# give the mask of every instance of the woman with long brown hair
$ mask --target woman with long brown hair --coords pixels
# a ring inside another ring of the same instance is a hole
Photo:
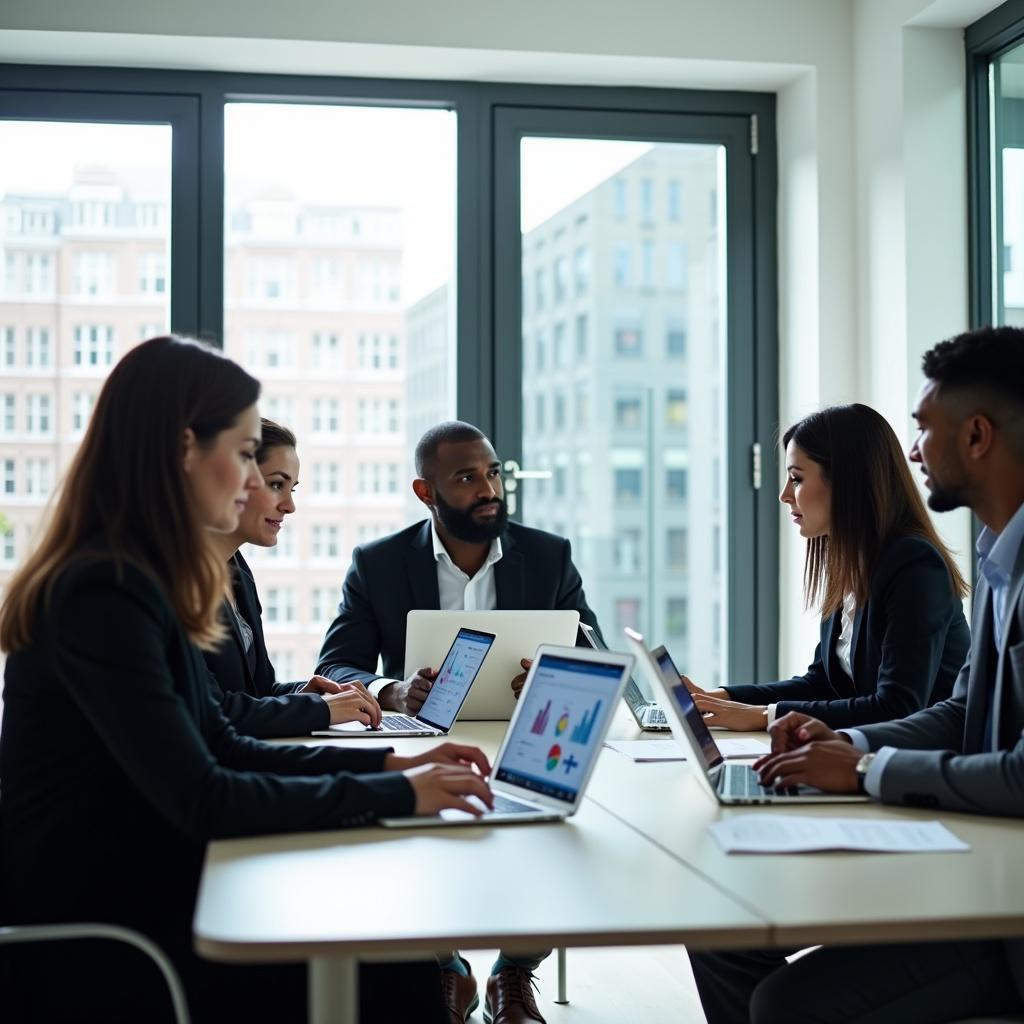
[[[469,809],[468,794],[491,802],[480,773],[490,770],[481,751],[446,743],[420,758],[398,757],[387,748],[368,750],[268,745],[237,735],[214,697],[202,653],[224,637],[219,612],[229,584],[226,564],[209,541],[211,533],[233,531],[252,491],[263,485],[253,457],[261,439],[257,381],[215,350],[196,342],[162,336],[130,350],[109,376],[39,544],[10,582],[0,616],[0,646],[7,654],[0,760],[0,879],[3,919],[9,923],[96,921],[126,925],[147,934],[167,951],[183,976],[194,1020],[305,1021],[305,969],[293,966],[248,969],[203,963],[191,952],[191,921],[205,846],[213,838],[364,825],[384,814],[435,813],[444,806]],[[57,986],[52,966],[25,951],[15,992],[28,995],[11,1020],[159,1021],[168,1000],[136,958],[101,943],[79,945],[61,959]],[[395,1011],[400,1019],[443,1020],[438,968],[426,965],[433,982],[391,986],[392,993],[419,993],[417,1007]],[[4,990],[5,1011],[19,1002]],[[347,880],[324,878],[324,886],[345,885]]]
[[[970,647],[970,635],[961,604],[968,587],[930,521],[894,431],[880,414],[863,404],[828,407],[801,420],[784,433],[787,482],[780,496],[807,545],[804,580],[806,605],[822,612],[820,642],[806,674],[780,682],[735,685],[707,692],[685,679],[709,724],[738,730],[760,730],[790,710],[810,714],[836,729],[901,718],[948,696]]]

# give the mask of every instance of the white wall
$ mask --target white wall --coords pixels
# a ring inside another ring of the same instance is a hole
[[[779,101],[780,422],[785,425],[823,403],[859,399],[880,408],[904,439],[909,436],[908,408],[919,381],[919,354],[935,341],[964,328],[967,322],[965,141],[962,28],[998,4],[996,0],[635,0],[625,8],[619,0],[522,0],[514,5],[491,0],[376,0],[370,5],[321,0],[211,2],[207,0],[98,0],[72,6],[61,0],[5,0],[0,15],[0,60],[371,75],[775,90]],[[801,545],[780,519],[782,544],[780,669],[787,673],[805,666],[817,637],[814,616],[800,612]],[[958,547],[967,549],[966,518],[945,517],[941,525]]]

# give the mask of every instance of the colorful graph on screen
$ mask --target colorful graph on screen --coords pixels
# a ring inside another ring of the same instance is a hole
[[[547,756],[546,767],[549,772],[555,770],[558,766],[561,756],[562,751],[560,746],[556,744],[550,748]]]
[[[569,723],[569,716],[567,711],[561,715],[556,724],[555,731],[555,736],[560,736],[567,730]]]
[[[531,730],[532,734],[542,735],[546,729],[550,715],[551,702],[549,699],[543,708],[535,717]]]
[[[593,728],[598,718],[599,712],[603,702],[599,699],[594,705],[591,710],[585,713],[582,719],[572,732],[571,739],[573,742],[585,745],[589,742]]]

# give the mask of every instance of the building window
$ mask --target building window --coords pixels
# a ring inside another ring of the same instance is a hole
[[[640,598],[620,598],[615,601],[615,611],[617,627],[620,634],[625,628],[636,629],[640,626]]]
[[[95,396],[90,392],[75,392],[73,396],[72,419],[72,430],[76,433],[83,433],[86,428],[94,406]]]
[[[335,559],[339,556],[340,548],[340,528],[336,525],[315,524],[312,530],[312,557],[322,559]]]
[[[280,680],[289,680],[293,679],[295,674],[294,667],[294,655],[292,651],[280,651],[275,650],[267,652],[273,666],[276,678]]]
[[[289,587],[270,587],[265,591],[266,595],[264,607],[264,618],[271,623],[290,623],[294,621],[295,614],[293,590]]]
[[[668,220],[672,222],[680,222],[682,215],[682,196],[681,183],[677,180],[668,181],[667,192],[667,206]]]
[[[614,194],[614,215],[616,220],[620,222],[625,221],[628,216],[628,203],[627,182],[622,179],[616,179],[613,184]]]
[[[654,219],[654,183],[652,179],[646,178],[640,180],[640,191],[641,217],[644,222],[652,222]]]
[[[566,331],[564,322],[559,322],[554,325],[553,332],[553,365],[562,368],[569,366],[569,361],[566,340]]]
[[[311,622],[316,623],[326,623],[332,620],[336,609],[335,592],[332,588],[314,587],[311,591]]]
[[[589,420],[589,393],[587,384],[583,383],[576,384],[575,399],[575,425],[577,429],[587,429]]]
[[[313,466],[313,493],[317,495],[336,495],[340,493],[341,466],[335,462],[315,462]]]
[[[16,548],[14,529],[13,525],[8,525],[5,530],[0,536],[0,558],[6,565],[14,564],[17,555]]]
[[[388,369],[393,370],[398,369],[399,363],[398,351],[399,341],[398,337],[394,335],[385,336],[380,334],[359,334],[357,346],[358,363],[359,369],[370,369],[375,370]]]
[[[27,329],[26,366],[31,367],[46,368],[51,366],[52,361],[49,329],[44,327],[31,327]]]
[[[669,571],[676,573],[686,572],[688,561],[687,555],[688,533],[687,528],[671,528],[667,530],[666,543],[666,559]]]
[[[575,290],[577,295],[582,295],[589,289],[591,269],[590,249],[584,245],[575,249],[573,261]]]
[[[534,304],[535,310],[540,311],[544,309],[546,301],[545,294],[545,273],[543,268],[539,268],[535,271]]]
[[[247,292],[250,299],[276,302],[293,298],[295,290],[294,277],[294,264],[288,259],[265,257],[253,257],[248,268]]]
[[[641,263],[642,285],[646,288],[651,288],[655,287],[654,255],[654,242],[650,240],[644,240],[641,244]]]
[[[666,631],[669,636],[685,639],[688,633],[688,603],[686,597],[672,597],[667,600],[666,607]]]
[[[43,394],[30,394],[27,400],[26,429],[29,434],[38,435],[44,435],[49,433],[51,429],[51,396]]]
[[[55,291],[54,257],[49,254],[29,254],[26,258],[26,293],[31,296],[40,297],[52,296]],[[112,279],[111,286],[107,292],[112,291]]]
[[[15,367],[17,362],[16,339],[15,328],[10,326],[0,329],[0,338],[2,338],[2,358],[4,367]]]
[[[0,409],[2,409],[2,420],[0,420],[0,426],[5,434],[13,434],[15,430],[16,416],[16,395],[9,393],[2,395],[2,404],[0,404]]]
[[[341,353],[341,345],[339,336],[335,333],[323,332],[317,332],[313,334],[312,353],[312,367],[318,369],[338,369],[342,366]]]
[[[76,325],[74,329],[74,365],[88,367],[113,366],[114,328],[109,325]]]
[[[673,502],[682,502],[686,500],[688,488],[687,470],[683,468],[668,468],[666,472],[666,500]]]
[[[537,394],[535,398],[535,429],[539,432],[546,429],[546,403],[544,394]]]
[[[335,398],[314,398],[313,402],[312,423],[312,433],[333,435],[340,433],[340,400]]]
[[[685,357],[687,345],[687,335],[685,329],[678,327],[670,327],[666,333],[666,355],[673,358],[680,358]]]
[[[5,458],[2,463],[2,492],[6,495],[14,495],[16,492],[16,464],[14,458]]]
[[[82,297],[99,297],[112,295],[115,289],[114,282],[114,258],[110,252],[78,252],[74,257],[73,270],[73,290],[75,295]]]
[[[536,370],[544,370],[546,362],[546,341],[544,333],[538,333],[536,337]]]
[[[666,394],[665,417],[666,427],[680,427],[685,425],[688,415],[687,393],[686,389],[669,389]]]
[[[564,498],[566,494],[567,471],[565,465],[556,465],[554,468],[553,481],[553,496],[557,498]],[[556,531],[561,534],[564,531]]]
[[[620,328],[615,331],[615,355],[626,357],[640,357],[643,353],[643,338],[642,331],[638,328]]]
[[[576,317],[575,326],[576,355],[578,359],[586,358],[588,346],[588,316],[585,314],[581,314]]]
[[[642,425],[642,406],[641,399],[637,397],[623,397],[615,399],[615,424],[618,429],[633,430],[639,429]]]
[[[554,265],[554,303],[559,304],[565,300],[569,291],[569,275],[568,258],[563,255],[556,258]]]
[[[361,495],[398,494],[398,463],[364,462],[358,465],[358,490]]]
[[[617,243],[614,249],[613,256],[613,267],[614,283],[616,287],[625,288],[630,286],[630,246],[626,243]]]
[[[33,496],[42,497],[48,496],[52,488],[52,465],[50,459],[40,458],[28,458],[26,464],[25,494]]]
[[[640,529],[629,528],[619,530],[615,537],[614,558],[616,571],[631,574],[640,572],[642,565],[642,538]]]
[[[616,501],[622,504],[636,504],[642,499],[642,471],[637,468],[617,468],[614,472],[614,490]]]
[[[164,294],[167,289],[166,256],[161,251],[144,254],[140,262],[139,283],[139,290],[144,294]]]
[[[396,433],[400,430],[399,409],[399,403],[397,399],[372,398],[359,400],[357,408],[357,429],[359,433],[381,434],[388,433]]]
[[[686,250],[685,243],[672,241],[668,243],[667,250],[665,286],[672,289],[684,289],[686,284]]]

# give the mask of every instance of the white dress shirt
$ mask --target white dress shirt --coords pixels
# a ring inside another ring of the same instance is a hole
[[[841,632],[836,644],[836,655],[841,667],[852,680],[853,675],[850,657],[854,622],[856,614],[856,598],[851,594],[846,596],[841,611]],[[767,726],[771,726],[777,718],[777,704],[773,703],[767,706]]]
[[[440,610],[488,611],[496,609],[496,590],[494,574],[494,565],[501,560],[503,553],[500,539],[496,538],[492,541],[490,550],[484,563],[474,576],[470,577],[454,563],[437,532],[433,518],[431,518],[431,536],[436,567]],[[385,687],[401,680],[380,677],[368,686],[369,692],[377,698]]]

